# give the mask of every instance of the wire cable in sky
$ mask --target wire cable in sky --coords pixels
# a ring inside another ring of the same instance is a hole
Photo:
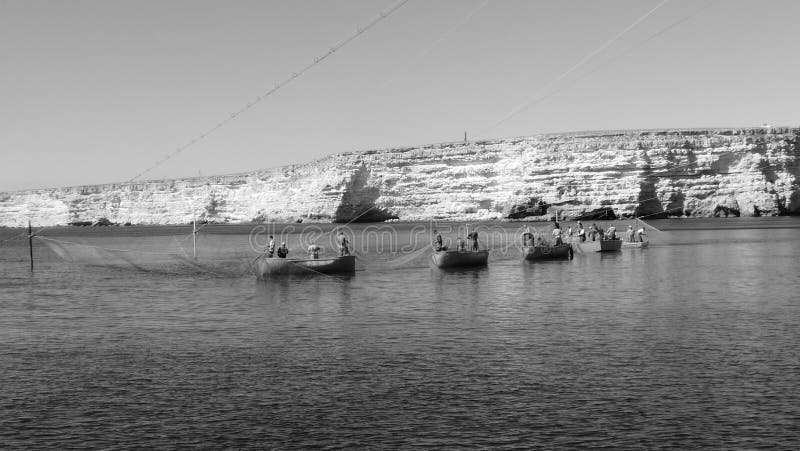
[[[583,65],[596,55],[618,40],[628,32],[651,15],[670,0],[662,0],[659,4],[637,19],[616,35],[594,50],[580,60],[569,69],[547,84],[540,92],[546,92],[552,86],[560,81]],[[489,131],[509,120],[526,110],[535,103],[538,102],[541,95],[537,96],[523,103],[514,109],[505,117],[490,127],[487,131]]]
[[[610,58],[599,65],[592,70],[576,78],[569,83],[553,90],[538,97],[527,104],[525,110],[547,99],[582,80],[595,73],[612,62],[616,61],[642,47],[652,40],[664,34],[670,30],[687,21],[692,17],[711,6],[715,0],[710,0],[702,6],[670,24],[614,57]]]
[[[426,48],[418,53],[414,59],[404,65],[406,69],[413,67],[419,60],[428,54],[437,46],[465,24],[476,14],[486,6],[490,0],[484,0],[483,2],[469,12],[459,21],[441,35]],[[379,91],[384,89],[394,81],[397,77],[386,79],[378,88]]]
[[[293,73],[288,77],[263,94],[258,96],[217,124],[171,152],[146,169],[137,174],[126,182],[131,182],[140,177],[148,173],[184,150],[204,139],[215,131],[231,122],[240,115],[253,107],[312,68],[326,59],[334,53],[348,44],[406,4],[410,0],[400,0],[391,7],[381,12],[376,16],[364,27],[358,27],[354,33],[342,41],[331,47],[328,51],[317,57],[310,63],[298,71]]]

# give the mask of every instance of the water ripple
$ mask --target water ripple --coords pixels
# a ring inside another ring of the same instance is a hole
[[[197,273],[128,272],[115,268],[89,268],[45,260],[36,275],[27,275],[21,258],[3,260],[0,299],[0,441],[8,448],[161,448],[354,449],[393,448],[452,449],[710,449],[800,448],[800,395],[797,382],[800,310],[790,262],[797,262],[800,249],[791,239],[748,241],[746,232],[727,231],[734,243],[724,247],[702,235],[610,257],[590,255],[552,264],[528,265],[507,257],[477,271],[441,272],[422,265],[360,272],[353,278],[313,278],[256,282],[250,278]]]

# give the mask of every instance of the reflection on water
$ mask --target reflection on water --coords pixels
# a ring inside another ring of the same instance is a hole
[[[392,255],[360,254],[360,271],[349,277],[290,277],[256,281],[251,275],[233,277],[200,271],[137,271],[127,268],[65,264],[41,250],[39,269],[32,276],[26,269],[27,248],[20,244],[0,256],[0,381],[0,440],[9,448],[56,448],[171,447],[304,449],[322,447],[363,448],[633,448],[658,449],[800,447],[800,395],[797,388],[800,305],[797,300],[796,266],[800,253],[793,229],[762,231],[675,231],[651,235],[651,248],[578,255],[573,259],[531,263],[512,252],[494,252],[487,267],[456,270],[430,268],[427,249]],[[237,235],[225,235],[226,243],[236,243]]]

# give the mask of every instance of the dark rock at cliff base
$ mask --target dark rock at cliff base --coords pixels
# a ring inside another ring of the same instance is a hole
[[[716,206],[713,212],[713,217],[730,217],[728,216],[736,217],[740,217],[741,213],[741,208],[737,200],[732,196],[731,196]]]
[[[547,211],[550,206],[549,204],[543,201],[532,198],[527,203],[514,205],[506,216],[507,219],[521,219],[534,216],[542,216],[547,214]]]
[[[399,217],[381,209],[375,209],[365,212],[363,210],[358,214],[350,216],[350,215],[337,216],[333,222],[338,223],[357,223],[378,222],[382,222],[390,220],[397,220]],[[359,211],[356,207],[353,212]]]
[[[575,220],[614,220],[618,218],[613,209],[609,207],[602,207],[586,212],[584,212],[579,215],[575,217]]]
[[[539,209],[520,209],[508,214],[506,217],[508,219],[522,219],[534,216],[541,216],[542,214]]]
[[[734,217],[740,217],[740,210],[730,207],[719,205],[715,209],[713,213],[713,217],[727,217],[731,216]]]

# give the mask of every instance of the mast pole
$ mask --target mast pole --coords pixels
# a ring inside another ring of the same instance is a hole
[[[32,231],[31,222],[29,219],[28,224],[28,239],[29,245],[30,267],[30,271],[33,272],[34,270],[34,266],[33,247],[32,240],[33,236]]]
[[[196,256],[196,232],[197,234],[196,225],[196,215],[193,215],[193,228],[192,232],[193,244],[193,257],[196,261],[197,254]]]

